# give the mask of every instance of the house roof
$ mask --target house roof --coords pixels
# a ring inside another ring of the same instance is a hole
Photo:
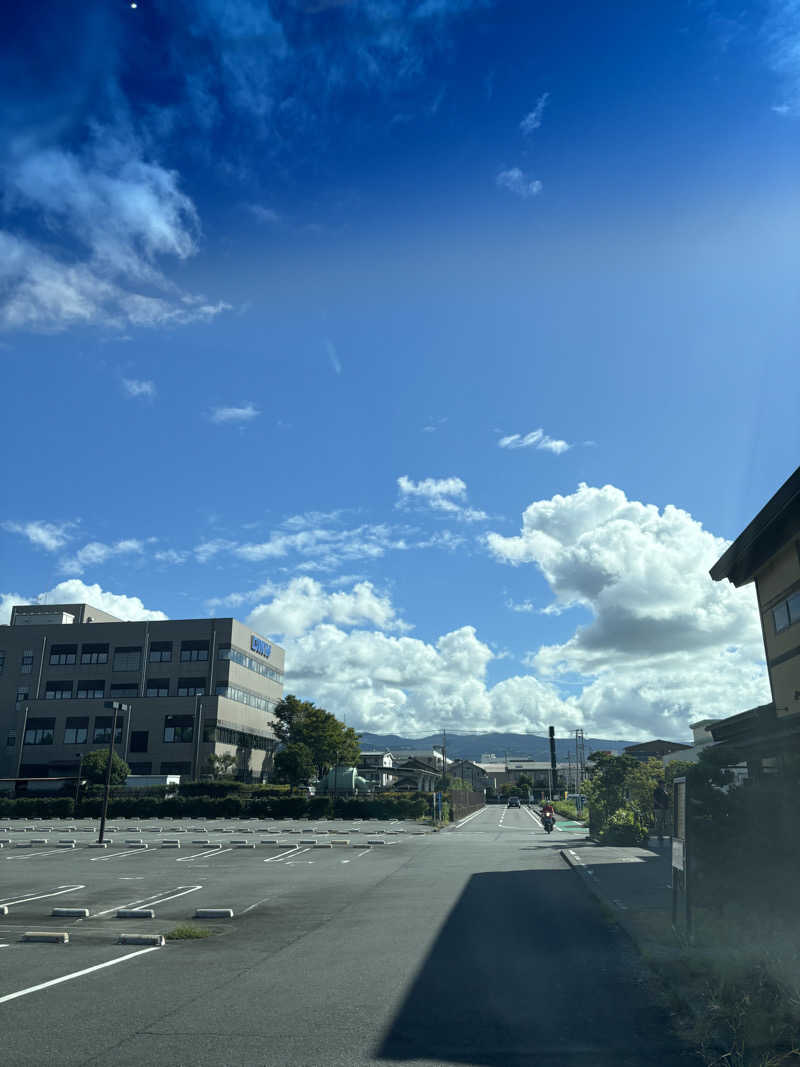
[[[779,489],[714,565],[709,572],[713,580],[718,581],[726,578],[736,587],[749,583],[761,567],[789,540],[800,531],[800,468],[798,468]]]

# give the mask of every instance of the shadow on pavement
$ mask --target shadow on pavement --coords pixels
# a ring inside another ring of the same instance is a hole
[[[653,1064],[666,1067],[699,1063],[671,1031],[667,1015],[651,1000],[643,966],[628,939],[604,915],[575,873],[565,866],[563,870],[528,870],[474,874],[450,914],[376,1054],[377,1059],[513,1067],[524,1064],[545,1067],[640,1067]]]

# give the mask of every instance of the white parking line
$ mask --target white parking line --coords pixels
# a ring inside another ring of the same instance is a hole
[[[66,855],[68,851],[61,849],[50,849],[40,852],[33,852],[26,855],[11,855],[4,858],[8,860],[27,860],[57,853],[62,855]]]
[[[233,851],[232,847],[223,849],[216,848],[205,852],[196,853],[192,855],[176,859],[176,862],[180,862],[191,861],[203,857],[214,856]]]
[[[240,914],[245,914],[250,911],[254,909],[261,904],[265,903],[265,902],[271,898],[264,898],[258,901],[244,909]]]
[[[291,849],[277,855],[264,860],[265,863],[274,862],[279,861],[283,859],[287,856],[297,852],[299,848],[295,847]]]
[[[85,885],[72,885],[70,886],[59,886],[56,891],[46,893],[13,900],[6,900],[0,901],[0,905],[10,906],[22,903],[61,895],[85,888]]]
[[[175,888],[182,891],[156,899],[152,899],[153,894],[139,900],[118,905],[100,912],[96,912],[89,916],[89,918],[96,918],[120,909],[131,908],[141,906],[152,907],[156,905],[188,894],[203,889],[202,885],[189,886],[179,886]],[[156,896],[159,891],[156,891]]]
[[[129,851],[91,858],[90,862],[102,862],[127,858],[131,858],[135,856],[147,854],[152,856],[157,853],[144,848]]]
[[[121,963],[143,954],[158,950],[158,946],[137,950],[115,959],[80,970],[55,979],[50,980],[22,990],[0,997],[0,1005],[15,999],[74,979],[99,970]]]

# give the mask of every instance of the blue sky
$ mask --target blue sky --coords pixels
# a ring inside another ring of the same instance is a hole
[[[754,594],[712,584],[707,568],[796,466],[799,96],[800,8],[788,0],[742,7],[716,2],[553,6],[480,0],[208,0],[143,2],[53,8],[44,36],[36,7],[4,14],[0,91],[13,105],[1,121],[0,316],[8,491],[0,528],[0,590],[5,608],[17,599],[85,597],[125,616],[236,614],[287,647],[287,686],[364,728],[420,735],[434,729],[564,731],[580,726],[597,736],[686,738],[690,721],[736,712],[768,698]]]

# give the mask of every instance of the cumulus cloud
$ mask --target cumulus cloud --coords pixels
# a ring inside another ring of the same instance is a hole
[[[565,441],[549,437],[539,428],[524,435],[518,434],[507,435],[501,438],[498,443],[499,447],[507,449],[534,448],[551,452],[555,454],[561,454],[569,449],[571,445]]]
[[[32,544],[48,551],[54,551],[64,546],[70,538],[72,530],[78,525],[72,521],[56,523],[39,520],[24,522],[17,522],[8,520],[0,524],[4,530],[25,536]]]
[[[534,108],[523,119],[520,123],[520,130],[525,136],[529,135],[541,126],[545,108],[547,104],[550,94],[546,92],[539,97]]]
[[[16,604],[64,604],[87,603],[111,614],[123,621],[153,621],[164,620],[169,617],[160,610],[147,609],[138,597],[112,593],[104,590],[97,584],[88,585],[77,579],[70,579],[59,583],[49,590],[34,596],[24,596],[17,594],[0,594],[0,624],[7,624],[10,620],[11,607]]]
[[[525,510],[520,535],[508,537],[492,532],[486,537],[489,550],[497,560],[514,565],[534,564],[552,587],[556,611],[580,604],[594,617],[562,644],[546,645],[531,653],[528,661],[544,677],[580,676],[585,686],[569,703],[582,709],[594,730],[665,734],[668,738],[685,736],[691,719],[729,715],[769,699],[759,621],[752,589],[736,590],[726,583],[712,583],[707,571],[725,549],[726,542],[707,531],[685,511],[669,505],[663,509],[628,499],[621,490],[609,485],[595,489],[582,483],[574,494],[534,502]]]
[[[142,380],[123,378],[122,383],[124,389],[127,394],[132,397],[145,397],[150,398],[154,397],[156,390],[153,380]]]
[[[138,555],[143,552],[143,545],[141,541],[134,539],[122,539],[111,545],[101,542],[89,542],[72,556],[61,561],[61,569],[65,574],[81,575],[87,567],[101,565],[114,556]]]
[[[524,199],[535,197],[542,191],[543,184],[540,180],[529,178],[518,166],[497,173],[496,182],[498,187],[506,190]]]
[[[210,414],[211,421],[218,424],[237,422],[242,423],[248,422],[260,415],[260,411],[250,401],[239,406],[215,407]]]
[[[258,631],[286,638],[293,638],[307,632],[313,627],[325,621],[341,626],[371,625],[384,630],[407,630],[407,625],[397,617],[389,596],[378,594],[370,581],[357,582],[349,591],[326,592],[321,584],[312,578],[305,576],[293,579],[285,588],[278,590],[269,602],[256,605],[248,617],[248,623]]]
[[[400,495],[396,507],[406,507],[415,503],[466,522],[482,521],[488,518],[487,513],[466,505],[467,487],[464,481],[457,477],[449,477],[440,479],[428,478],[416,482],[404,475],[396,479]]]

